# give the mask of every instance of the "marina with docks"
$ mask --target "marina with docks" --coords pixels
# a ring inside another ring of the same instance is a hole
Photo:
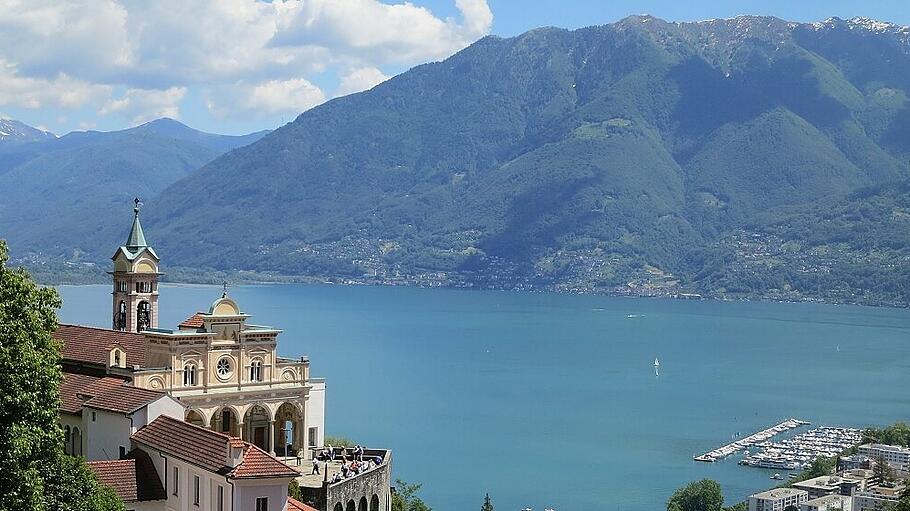
[[[745,456],[739,463],[744,465],[762,468],[784,469],[788,470],[805,469],[818,457],[830,458],[836,456],[846,449],[860,444],[862,440],[862,430],[853,428],[819,427],[778,442],[763,441],[755,445],[763,450],[754,454]]]
[[[710,462],[714,462],[720,460],[754,445],[762,443],[777,435],[796,428],[811,424],[807,421],[791,418],[771,427],[730,443],[701,455],[692,456],[695,461]]]

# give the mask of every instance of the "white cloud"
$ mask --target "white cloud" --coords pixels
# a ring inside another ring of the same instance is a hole
[[[99,84],[93,84],[61,73],[51,78],[21,76],[16,65],[0,57],[0,105],[7,105],[35,109],[48,107],[65,109],[76,108],[90,101],[97,101],[110,94],[111,87]]]
[[[325,101],[326,97],[322,90],[303,78],[296,78],[287,80],[271,80],[256,84],[237,83],[229,86],[220,87],[208,94],[208,108],[218,118],[234,117],[239,115],[248,116],[263,116],[273,114],[285,114],[294,116]]]
[[[179,104],[188,90],[184,87],[172,87],[165,90],[145,89],[129,89],[122,97],[109,99],[98,111],[99,115],[117,114],[129,118],[133,124],[138,124],[162,117],[168,117],[176,119],[180,117]]]
[[[196,88],[207,90],[235,89],[233,93],[210,94],[211,110],[233,115],[257,107],[272,112],[312,105],[325,99],[312,83],[317,73],[339,78],[339,94],[369,88],[387,77],[383,70],[395,70],[448,56],[489,32],[493,17],[486,0],[452,0],[460,14],[459,19],[437,17],[429,9],[404,0],[392,4],[377,0],[158,0],[151,2],[132,0],[0,0],[0,105],[35,108],[51,105],[64,108],[92,107],[95,111],[143,117],[146,112],[175,112],[174,91]],[[238,89],[244,89],[251,95],[236,103]],[[128,90],[123,97],[112,97],[113,90]],[[54,92],[38,92],[41,87]]]
[[[296,4],[287,23],[280,24],[273,44],[284,47],[313,45],[332,48],[338,53],[383,62],[409,63],[445,57],[487,33],[492,26],[492,15],[485,0],[456,0],[456,5],[465,20],[462,24],[451,18],[441,19],[433,15],[429,9],[409,3],[386,4],[373,0],[308,0]]]
[[[370,89],[390,78],[375,67],[364,67],[352,71],[342,77],[339,87],[336,93],[337,96],[341,96]]]

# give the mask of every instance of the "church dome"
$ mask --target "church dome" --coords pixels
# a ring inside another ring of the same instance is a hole
[[[241,315],[239,307],[235,301],[223,295],[222,297],[213,302],[209,310],[209,315],[214,316],[236,316]]]

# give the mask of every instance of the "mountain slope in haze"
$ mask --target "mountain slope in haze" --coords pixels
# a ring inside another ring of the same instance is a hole
[[[176,264],[328,275],[453,273],[474,282],[501,279],[567,289],[618,289],[645,272],[684,288],[700,289],[690,251],[711,244],[763,214],[847,194],[856,189],[906,178],[910,148],[910,28],[860,19],[801,24],[763,16],[693,23],[673,23],[636,15],[615,24],[569,31],[544,27],[510,39],[485,38],[442,62],[419,66],[372,89],[318,106],[256,143],[223,156],[166,190],[150,209],[149,226],[161,239],[160,247]]]
[[[29,126],[17,120],[0,118],[0,147],[8,145],[19,144],[33,142],[42,142],[56,138],[55,134],[40,129]]]
[[[7,239],[19,254],[31,252],[73,258],[87,251],[96,260],[101,251],[91,246],[99,239],[109,239],[118,236],[123,227],[110,221],[116,212],[129,212],[132,197],[152,197],[168,186],[225,152],[259,139],[263,133],[240,136],[215,135],[197,131],[171,119],[159,119],[134,128],[115,132],[74,132],[58,139],[23,145],[15,155],[22,160],[0,176],[0,189],[10,192],[0,194],[0,235]]]
[[[670,23],[649,16],[635,16],[610,25],[573,30],[540,28],[513,38],[486,37],[442,62],[422,65],[362,93],[339,98],[312,109],[257,142],[225,154],[165,189],[146,204],[145,226],[168,265],[257,270],[296,274],[430,284],[458,284],[651,294],[702,291],[722,296],[729,290],[763,289],[750,274],[732,273],[735,282],[719,285],[708,266],[733,264],[742,239],[767,235],[776,221],[813,222],[792,210],[841,199],[861,188],[903,181],[910,173],[910,28],[860,18],[807,24],[750,16],[694,23]],[[87,254],[104,254],[116,238],[86,233],[73,247]],[[805,296],[823,296],[824,288],[805,289]]]

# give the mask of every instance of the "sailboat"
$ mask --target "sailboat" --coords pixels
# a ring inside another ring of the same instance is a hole
[[[658,359],[656,356],[654,363],[655,370],[656,369],[660,367],[660,364]]]

